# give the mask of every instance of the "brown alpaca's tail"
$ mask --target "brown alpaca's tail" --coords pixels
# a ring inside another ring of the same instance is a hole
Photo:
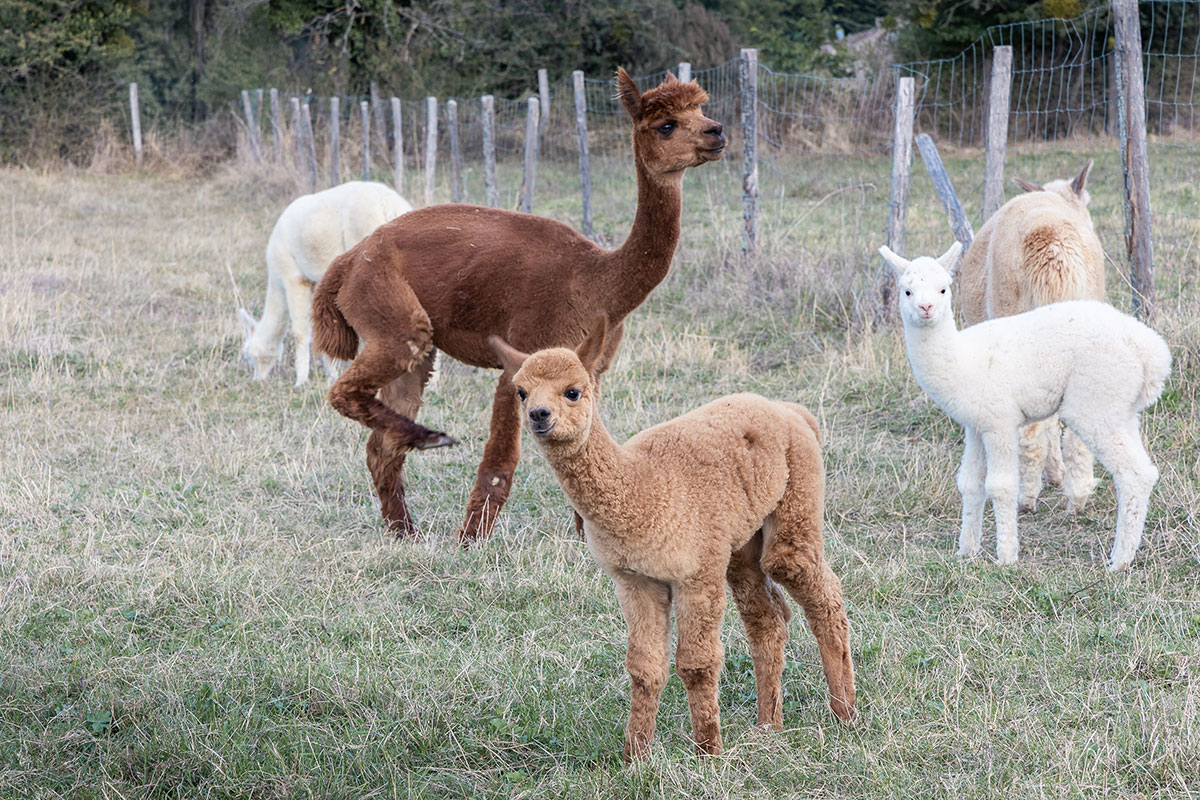
[[[337,296],[352,262],[352,255],[348,253],[336,258],[330,265],[314,292],[311,315],[314,346],[318,352],[322,352],[335,359],[350,360],[356,356],[359,343],[358,335],[345,318],[337,305]]]

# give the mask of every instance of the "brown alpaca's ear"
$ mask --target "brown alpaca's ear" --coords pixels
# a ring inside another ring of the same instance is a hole
[[[679,83],[679,79],[669,70],[668,70],[662,84],[667,85],[677,83]]]
[[[619,67],[617,73],[617,93],[623,105],[634,121],[641,119],[642,108],[641,94],[633,80],[625,70]]]
[[[530,355],[512,347],[500,337],[494,335],[488,337],[488,343],[496,354],[504,370],[509,373],[516,373]]]
[[[1089,160],[1088,162],[1078,175],[1072,180],[1071,185],[1072,190],[1076,196],[1082,198],[1094,160]]]
[[[606,314],[602,314],[597,317],[584,341],[576,349],[576,353],[586,371],[593,375],[596,375],[596,368],[604,354],[607,335],[608,320]]]
[[[1013,182],[1022,189],[1027,192],[1044,191],[1041,186],[1033,184],[1018,177],[1014,177]]]

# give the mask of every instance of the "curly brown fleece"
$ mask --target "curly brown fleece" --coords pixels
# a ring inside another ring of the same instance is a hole
[[[790,612],[780,585],[802,606],[818,645],[834,712],[844,720],[854,715],[855,690],[847,621],[840,583],[824,559],[822,531],[824,473],[816,420],[804,407],[747,394],[728,396],[646,430],[620,446],[609,436],[596,412],[596,365],[605,350],[605,327],[599,322],[577,351],[556,347],[527,356],[494,337],[491,341],[520,396],[526,425],[544,452],[571,504],[583,518],[588,549],[614,582],[629,630],[626,663],[631,680],[631,709],[624,742],[626,759],[644,757],[653,739],[657,706],[668,675],[669,613],[673,603],[677,619],[676,669],[687,691],[695,744],[700,753],[720,753],[722,748],[717,686],[723,660],[720,632],[728,582],[749,639],[756,680],[758,724],[782,728],[781,681]]]

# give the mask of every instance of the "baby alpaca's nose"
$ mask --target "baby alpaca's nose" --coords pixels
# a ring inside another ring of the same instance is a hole
[[[529,410],[529,417],[532,422],[537,423],[542,423],[548,420],[551,415],[550,409],[546,407],[537,407]]]

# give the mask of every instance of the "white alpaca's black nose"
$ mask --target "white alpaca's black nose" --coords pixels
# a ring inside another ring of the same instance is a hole
[[[535,407],[529,411],[529,417],[532,422],[537,423],[544,423],[550,418],[551,412],[549,408],[545,407]]]

